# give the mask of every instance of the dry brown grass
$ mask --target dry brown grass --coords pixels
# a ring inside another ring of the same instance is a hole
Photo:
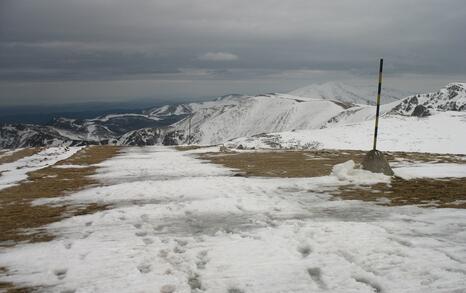
[[[56,168],[52,165],[43,169],[28,173],[28,181],[22,182],[21,184],[0,190],[0,229],[2,232],[0,235],[0,245],[13,245],[20,241],[28,241],[33,242],[51,240],[53,236],[37,229],[30,230],[25,233],[24,229],[36,228],[59,220],[64,217],[65,211],[67,216],[71,216],[80,213],[90,213],[105,208],[105,207],[94,205],[77,207],[75,206],[61,206],[57,207],[47,206],[32,206],[31,202],[36,199],[40,198],[61,196],[67,193],[98,183],[93,179],[88,176],[95,173],[96,167],[92,166],[81,168]],[[119,147],[107,146],[95,146],[85,148],[69,158],[59,162],[55,165],[71,164],[76,165],[89,165],[99,163],[116,155],[119,151]]]
[[[209,153],[200,155],[201,158],[236,170],[245,176],[286,177],[309,177],[324,176],[330,174],[333,166],[352,159],[356,162],[361,162],[366,152],[361,151],[347,151],[327,150],[325,151],[280,151],[228,153]],[[390,185],[380,184],[369,186],[358,186],[352,185],[342,187],[333,194],[344,199],[356,199],[370,201],[378,201],[382,198],[387,198],[391,201],[386,205],[407,205],[412,204],[433,205],[440,207],[466,208],[466,203],[461,202],[466,199],[466,178],[437,180],[431,179],[421,179],[405,180],[395,177]],[[405,152],[392,152],[385,155],[390,162],[401,159],[408,161],[466,164],[465,155],[452,155]],[[455,204],[455,200],[461,203]]]
[[[311,177],[328,175],[334,165],[350,160],[360,163],[367,152],[354,150],[321,150],[317,151],[279,151],[245,152],[213,153],[200,154],[200,158],[235,169],[246,176],[287,177]],[[404,152],[391,152],[385,153],[387,160],[392,162],[398,159],[401,159],[412,162],[416,161],[421,162],[451,163],[466,164],[465,155],[453,155],[422,153]]]
[[[25,157],[33,155],[41,151],[44,148],[26,148],[14,152],[11,154],[0,158],[0,164],[10,163],[18,160]],[[6,151],[2,152],[5,153]]]
[[[201,159],[205,159],[217,164],[221,164],[227,167],[235,169],[240,173],[247,176],[284,177],[312,177],[328,175],[334,165],[350,160],[361,161],[364,155],[362,151],[343,151],[339,152],[335,151],[269,151],[265,152],[243,152],[239,153],[235,152],[229,153],[208,153],[200,155]]]
[[[72,191],[78,190],[98,182],[87,176],[95,174],[96,166],[90,166],[83,168],[55,168],[52,166],[29,173],[27,182],[0,191],[0,242],[0,246],[10,246],[20,241],[34,242],[51,240],[54,236],[44,231],[37,229],[32,232],[22,233],[26,229],[36,228],[67,217],[92,213],[106,208],[105,206],[94,204],[83,206],[62,206],[58,207],[44,206],[31,206],[31,201],[38,198],[60,196]],[[119,147],[103,146],[92,146],[84,149],[67,159],[59,162],[55,165],[90,165],[99,163],[116,155],[119,151]],[[0,291],[5,291],[11,293],[34,292],[47,288],[31,287],[19,287],[11,283],[0,283]],[[7,268],[0,268],[0,274],[8,274]]]
[[[420,179],[404,180],[400,178],[393,178],[390,184],[378,184],[370,186],[345,186],[340,188],[334,195],[346,199],[350,199],[368,201],[377,201],[381,204],[390,206],[409,205],[419,205],[446,208],[466,208],[466,178],[434,179]],[[379,200],[383,198],[390,200],[388,202]]]
[[[44,288],[34,287],[18,287],[14,284],[10,283],[0,282],[0,292],[15,293],[23,293],[36,292]],[[6,274],[8,271],[6,269],[0,268],[0,274]]]
[[[203,147],[204,146],[192,145],[187,145],[185,146],[176,146],[175,149],[179,151],[185,151],[198,149]]]

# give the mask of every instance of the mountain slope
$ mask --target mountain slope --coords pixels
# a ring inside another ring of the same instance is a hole
[[[409,117],[397,115],[387,115],[379,120],[378,149],[385,151],[404,151],[442,153],[466,154],[466,136],[461,134],[466,133],[466,112],[458,112],[448,111],[420,119],[416,117]],[[239,138],[225,143],[229,148],[251,149],[269,148],[278,149],[304,149],[313,148],[371,150],[374,128],[374,120],[352,123],[342,124],[322,129],[314,129],[289,132],[272,133],[262,136],[254,136]]]
[[[402,115],[422,117],[429,116],[438,112],[449,111],[466,111],[466,83],[450,83],[445,87],[436,92],[413,96],[405,98],[402,102],[392,109],[391,113],[401,114]]]
[[[191,118],[192,142],[203,144],[217,144],[236,137],[251,135],[263,133],[299,129],[306,129],[319,127],[329,119],[344,109],[342,106],[331,101],[310,99],[302,100],[289,95],[279,94],[268,94],[266,95],[237,97],[215,105],[207,107],[198,107],[197,111],[193,112]],[[185,132],[189,132],[189,119],[185,119],[175,124],[174,128]]]
[[[381,106],[381,119],[379,125],[379,145],[381,149],[390,150],[449,153],[466,153],[466,136],[460,134],[466,133],[466,83],[452,83],[436,92],[408,97],[400,101],[387,104]],[[342,111],[327,121],[321,129],[315,129],[292,132],[287,131],[267,134],[262,136],[252,136],[235,139],[225,144],[231,147],[252,148],[298,148],[315,147],[349,149],[369,149],[372,141],[375,115],[375,106],[356,106]]]
[[[265,133],[277,133],[301,130],[331,128],[367,122],[372,125],[375,114],[375,106],[350,103],[342,96],[338,96],[339,100],[332,100],[327,96],[320,99],[273,93],[254,96],[236,95],[223,96],[212,101],[174,105],[152,108],[140,113],[112,114],[91,119],[81,120],[62,118],[56,119],[49,125],[44,126],[28,125],[8,125],[0,127],[0,148],[7,148],[51,145],[104,144],[133,145],[148,145],[159,144],[170,145],[192,143],[207,145],[218,144],[240,137],[258,137]],[[423,117],[449,111],[466,111],[466,87],[464,83],[452,83],[435,93],[411,96],[399,101],[388,103],[381,106],[382,117],[390,117],[401,120],[405,116],[414,116]]]
[[[65,144],[69,146],[74,145],[85,145],[91,143],[98,143],[96,142],[90,142],[78,136],[64,136],[63,134],[51,127],[31,125],[24,124],[26,125],[7,125],[0,127],[0,149],[29,147],[44,146],[57,146]]]
[[[302,97],[314,98],[332,100],[336,100],[348,103],[367,105],[375,105],[377,93],[377,88],[376,84],[370,85],[353,86],[342,82],[329,82],[322,84],[314,84],[297,89],[288,93],[291,95]],[[384,104],[397,101],[409,95],[409,93],[394,89],[389,88],[384,86],[383,88],[381,102]]]

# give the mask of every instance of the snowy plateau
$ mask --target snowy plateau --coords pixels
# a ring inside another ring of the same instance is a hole
[[[203,152],[218,152],[218,146],[182,152],[165,146],[141,147],[126,147],[118,156],[96,165],[98,172],[92,177],[102,183],[63,196],[37,199],[32,204],[37,207],[53,207],[94,204],[107,206],[104,210],[63,219],[39,228],[56,236],[48,242],[5,244],[0,249],[0,265],[4,268],[0,281],[21,288],[33,288],[40,292],[209,292],[213,293],[288,292],[466,292],[466,209],[445,209],[425,208],[412,205],[392,207],[354,200],[337,200],[329,195],[330,191],[347,184],[366,185],[391,182],[389,177],[357,169],[352,161],[334,166],[332,172],[326,176],[307,178],[236,177],[235,171],[197,159],[196,155]],[[466,176],[465,165],[443,164],[433,169],[428,165],[399,162],[394,171],[405,177],[428,176],[441,177],[452,172],[461,177]],[[53,149],[48,152],[56,158],[71,155],[76,149]]]
[[[439,161],[408,160],[401,158],[392,163],[396,178],[361,170],[353,160],[331,165],[327,174],[311,177],[244,176],[236,169],[212,162],[202,156],[220,157],[228,154],[285,153],[306,153],[308,160],[319,163],[318,153],[332,148],[347,155],[352,150],[370,149],[375,107],[366,104],[373,93],[340,84],[308,87],[294,93],[251,96],[230,95],[211,101],[153,108],[139,113],[117,114],[81,121],[61,118],[48,125],[6,125],[1,128],[1,147],[6,148],[37,146],[36,153],[2,163],[24,149],[0,150],[0,223],[3,227],[20,225],[10,220],[22,212],[15,207],[24,207],[38,218],[48,211],[63,210],[62,214],[40,226],[15,228],[12,236],[0,242],[0,291],[75,292],[237,293],[377,292],[382,293],[466,292],[466,209],[453,206],[465,204],[466,200],[455,200],[450,207],[440,208],[435,203],[391,205],[388,198],[372,201],[345,199],[335,195],[343,188],[350,186],[365,192],[375,186],[390,186],[396,182],[436,180],[442,184],[464,181],[466,174],[466,83],[452,83],[436,92],[403,96],[395,95],[382,104],[379,139],[380,150],[435,153]],[[25,201],[13,193],[25,186],[25,195],[35,194],[34,184],[42,179],[54,183],[52,193]],[[118,149],[115,155],[95,163],[79,164],[75,157],[84,160],[90,156],[89,149],[109,150]],[[84,169],[88,172],[80,181],[88,184],[56,192]],[[32,241],[23,240],[37,232],[51,237]],[[73,215],[73,208],[89,208]],[[448,190],[439,188],[433,192],[446,194]],[[192,149],[187,142],[199,145]]]

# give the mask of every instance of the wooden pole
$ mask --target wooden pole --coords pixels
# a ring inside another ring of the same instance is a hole
[[[376,112],[375,129],[374,133],[373,150],[376,150],[377,138],[378,131],[378,127],[380,108],[380,104],[382,85],[382,81],[383,63],[383,59],[380,59],[379,75],[378,90],[377,99]]]
[[[190,145],[191,141],[191,122],[192,116],[190,116],[189,119],[189,123],[188,138],[188,145]]]

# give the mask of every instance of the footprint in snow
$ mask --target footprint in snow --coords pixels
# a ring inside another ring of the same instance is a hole
[[[178,239],[173,240],[179,245],[184,247],[185,246],[189,243],[187,242],[189,241]]]
[[[85,239],[89,237],[93,232],[94,231],[86,231],[85,233],[84,231],[83,237],[82,235],[81,239]]]
[[[61,280],[65,278],[66,277],[67,269],[65,268],[61,268],[59,269],[55,269],[53,272],[57,278],[57,279]]]
[[[79,257],[80,260],[85,260],[87,256],[89,253],[90,252],[85,252],[87,253],[80,254]]]
[[[153,229],[155,232],[159,232],[165,229],[165,226],[161,225],[157,225],[159,226],[154,226]]]
[[[196,267],[201,270],[205,269],[206,266],[209,261],[208,255],[208,251],[206,250],[202,250],[204,251],[199,252],[197,256]]]
[[[355,276],[353,278],[356,282],[361,283],[368,287],[372,289],[372,291],[376,293],[380,293],[383,291],[380,285],[373,281],[369,279],[368,278]]]
[[[312,251],[311,247],[309,245],[305,244],[304,245],[300,245],[297,250],[301,254],[303,258],[307,257]]]
[[[186,250],[179,246],[175,246],[175,249],[174,247],[173,252],[177,254],[181,254],[185,252]]]
[[[196,292],[200,290],[202,290],[202,284],[200,280],[200,276],[198,274],[194,274],[188,278],[188,285],[190,286],[191,290],[192,291]]]
[[[176,288],[174,285],[165,285],[161,287],[160,292],[161,293],[171,293],[175,292]]]
[[[148,245],[153,244],[154,241],[152,239],[148,238],[144,238],[143,241],[145,245]]]
[[[143,264],[145,263],[138,265],[137,268],[138,269],[140,273],[145,274],[149,273],[149,271],[150,273],[152,269],[150,265],[151,264]]]
[[[72,242],[68,242],[68,241],[64,243],[64,247],[67,249],[71,249],[71,248],[73,244]]]
[[[135,234],[136,236],[141,237],[147,236],[147,232],[145,231],[137,231]]]
[[[308,268],[307,271],[312,280],[314,281],[321,290],[325,290],[327,289],[327,285],[326,284],[322,279],[322,273],[320,268]]]
[[[244,291],[240,289],[235,287],[232,287],[228,289],[227,293],[244,293]]]
[[[88,227],[92,225],[94,223],[91,221],[87,222],[86,221],[85,226],[87,226]]]

